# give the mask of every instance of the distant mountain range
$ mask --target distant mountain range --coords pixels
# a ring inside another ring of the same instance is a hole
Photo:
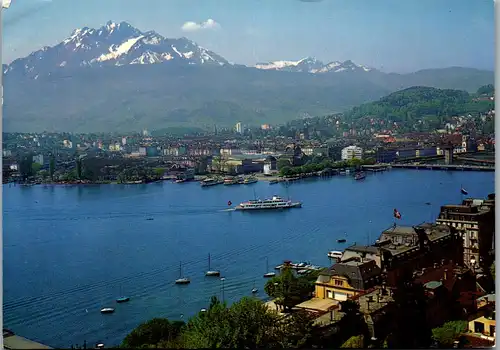
[[[266,63],[258,63],[255,68],[267,70],[273,70],[293,72],[303,72],[316,74],[320,73],[356,72],[370,72],[374,69],[359,65],[349,60],[343,62],[335,61],[325,64],[313,57],[307,57],[297,61],[277,61]]]
[[[258,64],[252,67],[230,63],[226,59],[186,38],[172,39],[166,38],[153,31],[143,32],[126,22],[116,23],[110,21],[99,29],[86,28],[76,29],[69,37],[57,45],[40,49],[3,67],[5,84],[4,103],[4,131],[129,131],[147,128],[152,130],[173,126],[198,126],[212,128],[213,124],[228,126],[240,121],[246,124],[278,123],[301,117],[339,112],[360,104],[377,99],[391,92],[417,85],[474,91],[480,86],[493,83],[493,72],[459,67],[425,70],[409,74],[384,73],[349,61],[324,63],[310,57],[295,61],[279,61]]]

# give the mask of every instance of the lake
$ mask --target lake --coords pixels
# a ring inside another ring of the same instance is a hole
[[[369,175],[364,181],[354,181],[352,177],[339,176],[328,179],[312,179],[294,183],[287,187],[283,184],[269,185],[266,181],[250,185],[202,187],[197,183],[178,184],[167,182],[142,185],[36,186],[28,187],[3,185],[4,303],[4,326],[21,335],[54,347],[69,347],[73,344],[104,342],[108,346],[119,344],[127,333],[142,322],[155,317],[186,319],[208,305],[211,295],[223,296],[220,279],[204,277],[210,252],[213,269],[219,269],[224,277],[224,297],[227,302],[233,302],[244,296],[250,296],[254,283],[259,290],[258,297],[265,298],[264,288],[267,259],[270,271],[284,260],[307,261],[317,265],[329,266],[328,251],[341,249],[356,242],[361,244],[372,243],[382,231],[394,223],[393,209],[397,208],[402,215],[400,225],[412,225],[436,219],[441,205],[459,203],[462,198],[460,191],[461,185],[474,197],[485,197],[494,191],[494,173],[402,170],[393,170]],[[304,202],[302,208],[276,212],[226,212],[228,200],[235,204],[256,197],[268,197],[275,194]],[[191,285],[174,285],[182,260],[183,274],[191,279]],[[114,300],[121,294],[131,297],[130,303],[116,305]],[[110,315],[100,315],[100,307],[115,306],[116,312]],[[347,236],[347,244],[338,244],[336,240]]]

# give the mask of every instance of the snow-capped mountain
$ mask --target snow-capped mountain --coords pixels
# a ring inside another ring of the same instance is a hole
[[[266,70],[274,70],[294,72],[321,73],[351,71],[367,72],[373,69],[357,64],[349,60],[343,62],[335,61],[325,64],[313,57],[307,57],[297,61],[275,61],[267,63],[258,63],[255,68]]]
[[[166,38],[153,31],[143,32],[125,22],[117,23],[110,21],[103,26],[97,29],[86,27],[74,30],[69,37],[57,45],[50,47],[44,47],[26,57],[17,59],[4,68],[4,73],[16,72],[24,74],[36,79],[39,74],[48,73],[62,67],[109,66],[118,66],[132,64],[154,64],[172,61],[190,64],[206,64],[225,65],[230,63],[219,55],[200,46],[186,38],[172,39]]]

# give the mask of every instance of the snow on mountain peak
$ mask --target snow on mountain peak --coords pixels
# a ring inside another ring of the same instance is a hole
[[[166,38],[153,31],[142,32],[126,22],[119,22],[109,21],[99,28],[93,28],[85,27],[73,30],[70,36],[58,44],[52,47],[46,47],[33,53],[26,57],[15,60],[7,67],[6,72],[18,71],[32,77],[53,71],[61,68],[111,65],[120,66],[130,64],[157,64],[174,60],[188,64],[210,64],[223,65],[230,64],[227,60],[213,52],[202,47],[187,38],[173,39]]]
[[[266,70],[275,70],[295,72],[321,73],[349,71],[362,71],[369,72],[371,69],[364,66],[358,65],[349,60],[343,62],[335,61],[325,64],[314,57],[306,57],[297,61],[274,61],[267,63],[259,63],[254,66],[256,68]]]

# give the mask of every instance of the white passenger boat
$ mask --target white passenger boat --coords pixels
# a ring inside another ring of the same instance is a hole
[[[234,208],[237,210],[264,210],[279,209],[300,208],[302,205],[302,203],[298,201],[293,203],[291,200],[285,200],[278,196],[274,196],[270,199],[259,200],[261,199],[250,200],[246,202],[241,203]]]

